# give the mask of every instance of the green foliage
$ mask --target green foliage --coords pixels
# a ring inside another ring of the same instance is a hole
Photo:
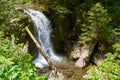
[[[24,13],[16,9],[17,6],[25,7],[26,6],[30,6],[31,5],[32,7],[33,0],[0,0],[0,31],[3,31],[5,34],[5,36],[11,36],[11,34],[14,34],[15,37],[20,37],[21,35],[25,35],[23,34],[22,34],[24,30],[22,29],[26,26],[28,26],[28,24],[24,24],[27,22],[25,14],[22,14]]]
[[[58,5],[53,9],[55,10],[57,14],[65,14],[70,13],[72,12],[65,7],[60,5]]]
[[[39,76],[41,77],[36,77],[36,80],[47,80],[49,79],[45,76]]]
[[[11,40],[10,40],[7,38],[3,38],[4,35],[3,32],[0,32],[0,80],[47,80],[46,77],[39,77],[37,76],[37,72],[35,67],[34,64],[31,63],[32,57],[31,55],[24,51],[23,52],[22,46],[23,48],[23,44],[20,44],[16,45],[15,43],[15,39],[13,35],[11,38]]]
[[[80,40],[82,43],[96,41],[96,40],[100,40],[104,39],[105,36],[105,39],[107,35],[106,30],[106,28],[107,30],[109,26],[107,25],[111,19],[110,18],[108,15],[107,10],[102,7],[103,6],[99,3],[97,3],[90,9],[91,10],[86,13],[88,14],[82,14],[86,16],[83,16],[86,21],[81,25],[81,29],[83,33],[79,36]]]
[[[107,57],[102,63],[102,64],[97,67],[92,67],[89,71],[90,76],[86,79],[89,80],[97,80],[101,79],[110,80],[119,80],[120,78],[120,43],[117,43],[113,45],[113,48],[114,52],[112,53],[107,53],[106,56]]]
[[[22,5],[22,7],[27,5],[28,3],[32,3],[31,0],[1,0],[0,3],[0,13],[1,11],[0,16],[0,20],[3,20],[1,22],[7,21],[6,22],[10,21],[10,19],[12,19],[16,17],[19,17],[24,16],[19,12],[21,11],[15,10],[15,6],[19,6]]]

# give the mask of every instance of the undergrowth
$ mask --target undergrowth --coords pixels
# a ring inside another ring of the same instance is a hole
[[[34,64],[31,63],[32,57],[31,55],[24,51],[23,50],[23,44],[15,44],[15,40],[16,41],[14,36],[13,36],[10,38],[4,38],[4,36],[3,32],[0,32],[0,80],[46,80],[48,79],[44,76],[38,76],[37,70],[34,65]]]
[[[88,80],[120,80],[120,43],[115,43],[113,46],[113,51],[114,49],[113,53],[107,53],[106,55],[106,59],[101,63],[102,64],[97,67],[93,66],[92,66],[90,70],[88,71],[90,75],[89,76],[87,79]]]

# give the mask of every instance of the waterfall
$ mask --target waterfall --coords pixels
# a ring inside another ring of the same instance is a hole
[[[42,49],[51,60],[52,62],[61,61],[62,59],[61,57],[56,55],[53,49],[53,46],[51,42],[51,36],[50,38],[52,30],[51,23],[43,13],[36,10],[30,9],[24,9],[24,12],[28,14],[31,18],[34,24],[34,31],[35,37],[39,43]],[[49,66],[47,62],[41,54],[41,53],[38,52],[37,54],[38,54],[37,58],[32,61],[35,65],[36,67],[41,68],[46,67],[44,66]]]

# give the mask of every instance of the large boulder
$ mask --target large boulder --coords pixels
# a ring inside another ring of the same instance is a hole
[[[70,58],[73,58],[71,59],[76,60],[75,65],[75,66],[79,67],[83,68],[82,67],[86,66],[89,61],[91,57],[90,46],[88,44],[84,44],[83,46],[78,45],[74,46],[70,54]]]

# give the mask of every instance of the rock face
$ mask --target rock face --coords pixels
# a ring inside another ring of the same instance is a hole
[[[77,67],[81,67],[81,68],[87,65],[87,61],[88,63],[91,56],[90,50],[90,46],[87,44],[82,45],[84,46],[76,45],[74,46],[70,54],[70,58],[74,59],[75,61],[76,59],[75,66]]]

